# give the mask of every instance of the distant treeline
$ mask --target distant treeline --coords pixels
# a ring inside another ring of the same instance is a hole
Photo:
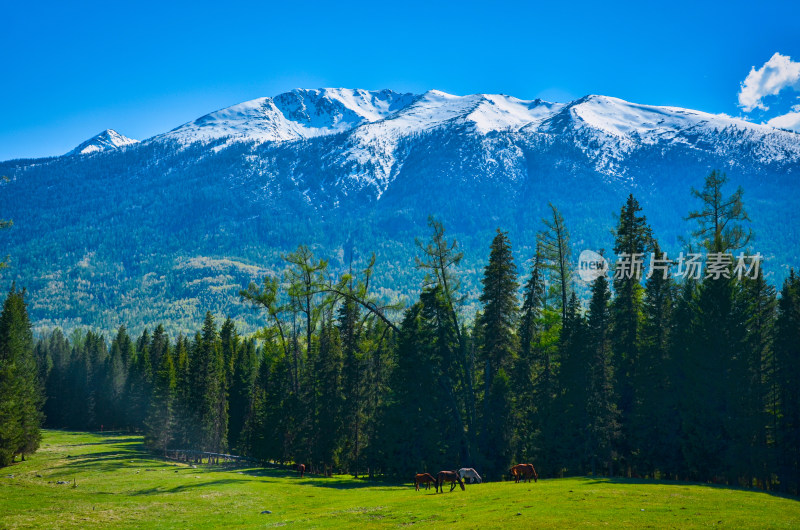
[[[109,346],[100,334],[76,331],[68,338],[57,330],[40,339],[35,349],[47,398],[44,410],[49,426],[79,429],[126,429],[143,432],[154,450],[180,449],[238,453],[266,461],[305,463],[312,471],[409,478],[416,472],[473,467],[488,479],[500,479],[514,462],[532,462],[544,477],[590,474],[707,481],[798,493],[800,481],[800,278],[792,272],[778,297],[761,270],[753,277],[732,275],[736,261],[721,268],[729,274],[677,281],[659,273],[645,279],[623,274],[618,260],[610,281],[602,275],[591,284],[591,297],[585,308],[574,291],[568,229],[558,209],[551,207],[529,267],[519,272],[507,233],[497,230],[483,274],[480,312],[471,323],[463,318],[458,248],[438,221],[431,219],[431,240],[418,242],[417,266],[427,274],[418,300],[392,320],[401,308],[381,307],[370,283],[372,267],[337,279],[305,246],[286,256],[287,272],[241,291],[242,298],[263,311],[265,328],[255,336],[242,339],[229,319],[219,328],[210,312],[194,337],[168,338],[161,326],[134,339],[121,326]],[[750,239],[740,190],[727,197],[721,191],[726,178],[713,171],[701,191],[693,191],[699,209],[688,216],[695,242],[708,253],[732,253],[744,248]],[[613,249],[617,256],[661,252],[637,201],[631,196],[620,210]]]

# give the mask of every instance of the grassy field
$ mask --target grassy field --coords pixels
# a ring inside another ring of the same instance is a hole
[[[800,505],[798,501],[764,493],[690,484],[582,478],[543,480],[533,484],[487,483],[443,494],[414,490],[413,485],[375,485],[345,477],[325,478],[307,475],[304,479],[286,471],[205,466],[192,467],[154,458],[145,452],[138,436],[46,431],[41,449],[30,460],[0,470],[0,528],[48,527],[122,527],[173,528],[235,526],[357,527],[392,527],[413,525],[478,527],[587,526],[677,527],[718,525],[726,527],[800,527]]]

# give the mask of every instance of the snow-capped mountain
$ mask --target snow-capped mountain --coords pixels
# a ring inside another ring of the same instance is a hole
[[[740,142],[746,140],[756,145],[758,159],[764,163],[777,160],[800,161],[798,134],[730,117],[682,108],[636,104],[612,97],[592,95],[565,104],[534,100],[524,100],[501,94],[479,94],[457,96],[434,90],[419,95],[398,93],[390,90],[373,91],[337,88],[313,90],[298,89],[273,97],[263,97],[219,110],[149,140],[153,142],[175,141],[184,147],[196,143],[215,142],[214,152],[236,143],[269,144],[298,141],[329,135],[345,135],[347,140],[339,151],[326,157],[326,162],[343,167],[349,174],[338,183],[352,189],[372,189],[377,199],[384,193],[402,164],[403,154],[397,152],[398,146],[411,138],[444,128],[467,130],[484,139],[498,133],[539,142],[544,138],[566,138],[585,154],[598,171],[611,178],[627,178],[624,160],[641,148],[657,145],[679,144],[692,149],[724,151],[723,145],[730,140]]]
[[[297,90],[224,108],[139,143],[107,130],[60,158],[0,162],[0,174],[9,177],[0,194],[0,213],[16,222],[13,229],[0,231],[0,245],[13,261],[1,279],[29,287],[33,317],[44,326],[88,324],[107,329],[117,326],[120,314],[135,315],[143,326],[171,322],[174,330],[192,328],[207,309],[253,323],[256,316],[238,302],[238,290],[267,271],[280,272],[282,254],[306,243],[336,268],[376,251],[379,264],[373,280],[387,298],[407,293],[420,285],[413,265],[414,239],[428,235],[426,220],[431,213],[440,218],[464,251],[464,293],[472,297],[495,229],[509,230],[520,265],[528,260],[550,201],[563,212],[576,250],[611,248],[616,215],[629,192],[637,197],[663,249],[672,252],[680,249],[679,239],[693,230],[683,219],[696,206],[690,192],[714,168],[728,173],[730,192],[741,185],[758,247],[776,284],[800,263],[800,134],[695,110],[637,104],[595,94],[567,103],[525,100],[501,94],[450,95],[435,89],[421,94],[343,89]]]
[[[682,132],[717,131],[731,127],[764,135],[776,132],[774,127],[755,124],[731,117],[675,107],[662,107],[630,103],[614,97],[591,95],[566,104],[545,102],[541,100],[523,100],[500,94],[480,94],[457,96],[434,90],[419,95],[402,94],[389,90],[374,91],[345,89],[296,90],[273,97],[262,97],[213,112],[154,138],[158,140],[178,139],[183,143],[229,138],[240,141],[270,142],[289,141],[362,129],[359,136],[363,138],[411,135],[448,124],[468,125],[481,134],[526,128],[531,132],[559,132],[568,122],[577,129],[590,128],[598,133],[621,139],[636,139],[648,143],[673,139]]]
[[[343,89],[329,89],[313,90],[297,89],[274,97],[262,97],[213,112],[157,137],[161,139],[177,140],[183,143],[214,140],[227,137],[235,141],[275,142],[296,140],[347,131],[363,123],[368,123],[384,119],[411,103],[414,99],[413,94],[402,94],[389,90],[374,91]]]
[[[119,133],[112,129],[106,129],[106,130],[83,142],[74,149],[69,152],[66,156],[78,154],[82,155],[117,149],[138,143],[138,140],[129,138]]]

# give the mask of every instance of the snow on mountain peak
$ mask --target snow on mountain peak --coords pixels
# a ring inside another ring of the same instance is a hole
[[[72,150],[66,155],[89,154],[104,151],[117,149],[138,143],[138,140],[129,138],[111,129],[106,130],[85,141]]]
[[[754,129],[760,132],[769,132],[773,129],[723,115],[717,115],[678,107],[645,105],[632,103],[611,96],[589,95],[568,104],[564,109],[573,123],[586,125],[614,137],[628,138],[634,135],[648,143],[673,136],[678,132],[701,128],[720,130],[732,126],[742,129]],[[553,122],[559,122],[558,118],[554,116]]]
[[[205,141],[229,137],[235,140],[278,141],[288,141],[347,131],[363,123],[381,120],[414,101],[413,94],[401,94],[390,90],[370,91],[358,89],[340,89],[297,89],[272,97],[263,97],[242,103],[211,113],[177,128],[161,136],[187,143],[200,140]]]
[[[718,133],[726,130],[746,135],[759,144],[759,159],[780,159],[798,151],[796,139],[777,129],[726,116],[675,107],[643,105],[608,96],[590,95],[568,103],[553,103],[540,100],[524,100],[501,94],[475,94],[460,96],[433,89],[419,95],[383,90],[376,91],[340,88],[318,89],[296,89],[271,97],[262,97],[213,112],[152,139],[176,141],[184,146],[196,142],[221,141],[213,150],[223,149],[232,142],[287,142],[334,134],[348,134],[347,147],[335,155],[336,160],[354,168],[352,178],[381,190],[399,169],[401,156],[396,151],[403,139],[445,127],[485,136],[497,132],[509,132],[526,136],[541,135],[570,137],[604,171],[611,171],[628,154],[641,147],[662,142],[674,142],[694,146],[700,137],[713,144]]]

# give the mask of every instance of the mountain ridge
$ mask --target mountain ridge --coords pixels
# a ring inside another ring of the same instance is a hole
[[[632,103],[615,97],[591,94],[566,103],[552,103],[540,99],[524,100],[502,94],[482,93],[458,96],[434,89],[421,94],[400,93],[387,89],[372,91],[361,89],[325,88],[321,89],[296,89],[271,97],[260,97],[214,111],[166,132],[147,138],[144,142],[177,140],[182,144],[214,141],[225,138],[237,141],[272,142],[301,140],[329,134],[351,133],[363,126],[388,121],[401,120],[400,126],[394,128],[414,132],[440,126],[452,119],[474,124],[479,132],[486,133],[507,129],[553,132],[553,124],[563,124],[568,118],[560,115],[569,111],[569,118],[602,132],[624,140],[634,133],[652,142],[652,134],[707,126],[717,128],[732,127],[762,134],[798,134],[786,130],[725,115],[672,106],[660,106]],[[100,136],[100,134],[84,142],[68,154],[73,154]],[[689,126],[676,126],[676,121],[686,121]],[[671,116],[673,122],[659,128]],[[653,116],[662,116],[661,122],[654,121]],[[539,111],[526,113],[523,109]]]

